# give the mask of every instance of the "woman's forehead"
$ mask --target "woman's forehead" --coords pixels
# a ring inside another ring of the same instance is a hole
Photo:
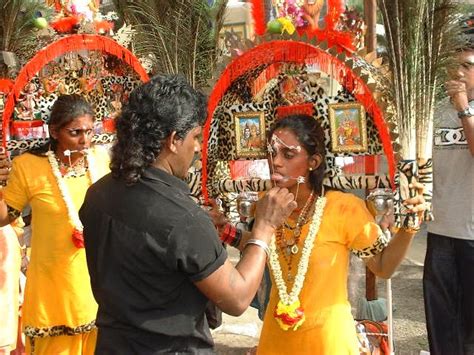
[[[297,138],[296,134],[292,130],[283,128],[284,129],[278,129],[274,131],[271,140],[271,144],[277,148],[286,148],[292,150],[298,151],[298,152],[302,150],[301,144]]]
[[[279,137],[277,138],[288,144],[295,145],[293,144],[299,145],[300,143],[296,135],[291,129],[285,128],[280,128],[282,129],[278,129],[273,132],[273,136]]]
[[[75,118],[68,123],[64,125],[64,127],[81,126],[86,126],[90,125],[94,123],[94,120],[92,116],[87,114],[86,115],[82,115]]]

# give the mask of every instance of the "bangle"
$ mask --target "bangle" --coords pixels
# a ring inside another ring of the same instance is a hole
[[[222,232],[219,236],[220,240],[224,243],[229,245],[233,247],[238,247],[242,239],[242,231],[231,224],[227,223],[224,228]]]
[[[230,245],[233,247],[237,248],[239,245],[242,239],[242,231],[240,229],[236,228],[236,232],[233,241],[231,241]]]
[[[270,251],[267,243],[261,240],[257,239],[249,239],[246,243],[244,247],[244,249],[250,244],[256,245],[264,250],[268,258],[270,254]]]

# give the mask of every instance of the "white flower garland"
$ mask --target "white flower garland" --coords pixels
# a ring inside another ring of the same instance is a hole
[[[319,197],[316,202],[315,209],[308,234],[305,240],[294,283],[290,294],[288,294],[288,289],[283,277],[281,266],[279,262],[275,238],[272,238],[270,245],[270,256],[269,261],[278,291],[280,300],[284,304],[288,306],[299,300],[299,295],[302,289],[307,271],[311,253],[314,246],[314,242],[319,230],[326,201],[326,197]]]
[[[50,150],[51,151],[46,152],[47,157],[60,192],[62,198],[65,203],[70,221],[75,229],[80,232],[84,231],[83,230],[83,226],[79,218],[78,213],[75,207],[70,195],[67,187],[61,174],[59,166],[58,161],[54,152]],[[92,154],[87,154],[84,158],[86,159],[88,168],[88,176],[93,184],[97,179],[95,168],[94,161]]]

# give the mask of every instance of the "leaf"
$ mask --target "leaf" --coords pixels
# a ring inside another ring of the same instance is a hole
[[[163,0],[159,1],[145,0],[136,1],[114,0],[118,13],[122,15],[124,21],[132,25],[136,30],[136,34],[133,49],[138,56],[147,56],[151,53],[154,60],[155,73],[179,73],[185,76],[194,87],[205,87],[214,70],[217,61],[219,33],[222,26],[227,0],[218,0],[211,8],[206,0],[183,0],[171,1]]]
[[[431,139],[428,134],[433,122],[434,108],[443,79],[446,65],[453,57],[458,42],[455,28],[457,11],[454,0],[426,0],[422,1],[404,0],[378,0],[378,5],[381,11],[385,27],[387,55],[386,61],[390,68],[391,79],[390,94],[397,111],[397,118],[403,157],[408,160],[421,156],[425,156]]]

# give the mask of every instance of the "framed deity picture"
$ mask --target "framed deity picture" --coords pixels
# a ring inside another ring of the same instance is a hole
[[[255,112],[244,112],[234,113],[234,118],[236,138],[236,152],[238,158],[261,158],[266,157],[266,153],[265,134],[266,134],[265,125],[264,112]]]
[[[367,151],[367,140],[366,117],[365,111],[363,106],[356,102],[347,103],[329,104],[329,115],[331,131],[331,140],[333,152],[362,152]]]

